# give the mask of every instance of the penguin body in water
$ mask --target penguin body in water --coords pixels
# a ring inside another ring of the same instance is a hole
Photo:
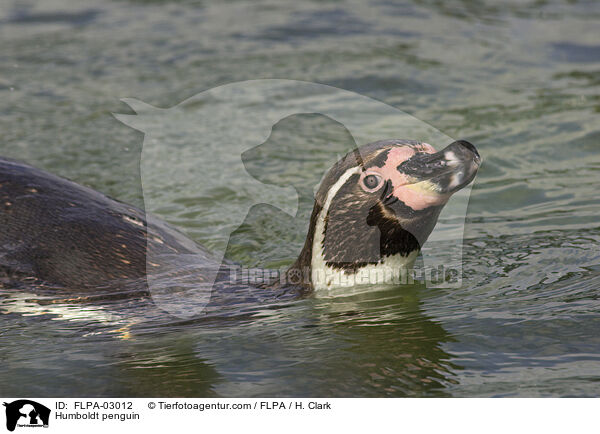
[[[383,275],[382,279],[370,283],[386,283],[388,272],[409,269],[436,223],[441,210],[452,194],[470,183],[476,175],[481,159],[474,146],[465,141],[457,141],[438,152],[426,143],[403,140],[385,140],[358,147],[335,164],[324,177],[316,196],[305,244],[298,258],[287,272],[288,282],[309,291],[325,291],[364,282],[364,275]],[[211,254],[168,225],[136,208],[108,197],[94,190],[17,161],[0,158],[0,277],[14,281],[27,280],[69,289],[91,289],[127,281],[141,281],[147,274],[146,249],[171,255],[194,253],[196,259],[215,268]],[[153,230],[151,234],[146,230],[151,219]]]

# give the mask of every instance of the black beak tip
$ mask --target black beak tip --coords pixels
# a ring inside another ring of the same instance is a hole
[[[459,140],[454,142],[454,144],[457,144],[462,146],[466,148],[475,155],[478,160],[482,159],[481,158],[477,150],[474,145],[469,142],[465,140]]]

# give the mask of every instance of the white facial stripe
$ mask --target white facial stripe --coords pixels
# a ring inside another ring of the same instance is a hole
[[[368,265],[359,269],[356,273],[349,273],[343,270],[337,270],[327,266],[323,253],[325,220],[333,200],[341,188],[352,175],[361,173],[362,169],[358,166],[347,170],[329,190],[322,208],[317,218],[312,247],[311,270],[311,282],[315,291],[329,291],[339,288],[349,288],[354,286],[367,284],[371,285],[391,283],[397,283],[404,273],[411,268],[418,254],[418,249],[406,256],[399,254],[384,258],[380,263]]]
[[[329,190],[322,208],[317,218],[314,235],[312,249],[311,267],[312,273],[311,279],[313,282],[313,288],[317,284],[323,284],[317,281],[315,273],[319,270],[325,270],[327,267],[323,254],[324,233],[325,225],[325,218],[327,215],[333,199],[340,189],[352,175],[360,173],[362,169],[359,167],[354,167],[347,170],[335,183]]]

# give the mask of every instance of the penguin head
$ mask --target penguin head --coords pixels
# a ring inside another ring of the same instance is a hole
[[[380,267],[411,267],[421,247],[434,228],[441,210],[453,193],[473,181],[482,159],[473,145],[463,140],[454,142],[439,152],[427,143],[403,140],[384,140],[364,145],[347,154],[333,166],[325,176],[316,195],[309,232],[305,246],[295,266],[309,266],[311,270],[311,285],[314,289],[336,287],[336,277],[354,275],[362,270]],[[318,277],[318,272],[322,272],[330,278]]]

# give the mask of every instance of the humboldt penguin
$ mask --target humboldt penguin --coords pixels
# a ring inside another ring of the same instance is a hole
[[[431,233],[442,209],[452,194],[469,184],[474,178],[481,163],[480,155],[472,144],[464,140],[454,142],[439,152],[427,143],[405,140],[385,140],[367,144],[346,155],[331,168],[324,178],[317,192],[306,241],[298,258],[288,272],[291,280],[295,278],[317,291],[367,284],[396,283],[412,267],[421,248]]]
[[[475,147],[465,140],[455,141],[437,153],[430,144],[408,140],[384,140],[358,147],[339,160],[325,175],[317,192],[305,244],[297,259],[285,274],[288,284],[319,292],[361,284],[387,283],[390,275],[410,268],[435,225],[442,209],[452,194],[470,183],[476,175],[481,159]],[[138,281],[146,275],[146,252],[150,244],[154,251],[164,251],[171,255],[205,252],[190,240],[155,217],[146,214],[141,210],[108,197],[96,191],[21,162],[0,158],[0,278],[12,282],[27,281],[64,288],[91,289],[127,281]],[[152,235],[146,230],[150,222],[153,228]],[[206,260],[210,262],[210,253],[206,251]]]

